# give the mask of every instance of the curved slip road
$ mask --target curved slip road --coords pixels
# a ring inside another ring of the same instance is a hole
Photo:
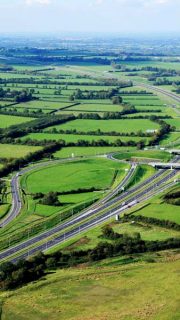
[[[55,165],[59,163],[63,163],[69,161],[74,161],[79,159],[84,160],[81,158],[68,158],[66,159],[62,159],[39,163],[38,164],[28,168],[23,169],[14,175],[11,181],[12,204],[11,208],[9,212],[0,224],[0,228],[2,228],[8,225],[11,221],[15,219],[22,209],[23,203],[21,196],[21,193],[19,181],[19,176],[21,176],[26,173],[33,171],[39,168],[42,168],[48,166]],[[109,192],[102,200],[98,201],[99,205],[102,201],[104,203],[106,202],[118,193],[121,188],[125,186],[133,174],[135,170],[135,166],[131,165],[131,167],[128,173],[118,186],[114,189]],[[96,205],[90,206],[93,208],[98,204],[94,204]]]

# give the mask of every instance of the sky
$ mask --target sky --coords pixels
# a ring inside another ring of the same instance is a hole
[[[180,0],[0,0],[0,33],[13,32],[21,33],[28,32],[44,33],[75,32],[104,32],[124,34],[135,33],[155,33],[159,34],[163,33],[180,32]]]

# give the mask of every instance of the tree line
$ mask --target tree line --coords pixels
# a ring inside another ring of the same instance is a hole
[[[86,250],[74,251],[66,253],[60,251],[47,255],[40,252],[34,256],[24,259],[19,260],[17,263],[5,262],[0,265],[0,290],[14,289],[23,285],[29,282],[37,280],[43,276],[49,269],[66,268],[77,265],[81,263],[98,261],[115,256],[121,256],[129,254],[152,252],[169,249],[179,248],[180,244],[180,239],[176,238],[172,238],[161,241],[148,241],[142,240],[140,234],[136,233],[132,236],[125,234],[119,234],[110,229],[104,229],[102,232],[102,237],[109,240],[114,240],[111,242],[103,241],[99,242],[95,248]]]

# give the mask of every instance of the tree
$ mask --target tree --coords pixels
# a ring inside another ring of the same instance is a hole
[[[122,97],[120,96],[113,96],[112,98],[112,102],[114,105],[118,105],[122,103],[123,101]]]
[[[50,193],[45,194],[43,198],[40,202],[41,204],[53,206],[60,206],[61,204],[58,198],[58,193],[54,192],[48,192]]]

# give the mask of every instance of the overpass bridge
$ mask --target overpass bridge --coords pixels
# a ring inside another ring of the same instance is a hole
[[[174,170],[172,169],[180,169],[180,163],[176,162],[172,163],[174,162],[169,163],[171,162],[168,163],[160,162],[149,162],[148,164],[156,168],[161,168]]]
[[[168,150],[165,150],[172,154],[180,154],[180,149],[172,149]]]

